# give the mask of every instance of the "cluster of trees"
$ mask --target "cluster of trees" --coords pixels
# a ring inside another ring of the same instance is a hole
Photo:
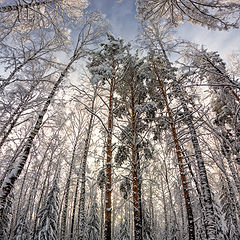
[[[138,50],[108,32],[109,25],[100,13],[84,11],[88,4],[86,0],[47,0],[20,0],[9,5],[4,0],[0,7],[1,34],[0,45],[1,74],[0,79],[1,122],[0,133],[0,239],[82,239],[94,240],[107,239],[127,240],[180,239],[240,239],[240,177],[239,173],[240,157],[240,140],[239,55],[234,53],[229,69],[217,52],[212,52],[186,41],[173,39],[173,33],[178,23],[187,20],[215,30],[237,28],[240,15],[240,5],[235,1],[197,1],[141,0],[137,1],[138,15],[141,20],[141,32],[138,42]],[[172,52],[179,55],[178,62],[173,63],[169,57]]]

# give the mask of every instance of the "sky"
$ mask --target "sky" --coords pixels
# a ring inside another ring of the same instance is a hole
[[[112,33],[118,37],[120,37],[129,42],[134,42],[135,39],[138,33],[138,19],[134,16],[136,16],[136,6],[135,4],[136,0],[90,0],[89,10],[100,10],[106,17],[110,22],[112,26]],[[192,41],[198,44],[202,45],[212,51],[218,51],[223,58],[227,60],[228,55],[230,55],[233,51],[240,50],[240,30],[218,31],[211,31],[206,28],[201,27],[197,25],[193,25],[188,23],[179,26],[177,35],[182,38]]]

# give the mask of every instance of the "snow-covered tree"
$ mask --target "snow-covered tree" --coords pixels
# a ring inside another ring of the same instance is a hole
[[[100,234],[100,222],[98,206],[97,202],[94,199],[92,203],[91,202],[90,210],[87,222],[85,238],[91,240],[99,240],[101,239]]]
[[[153,230],[151,226],[151,221],[149,213],[147,209],[145,208],[143,211],[143,239],[146,240],[153,240],[153,234],[152,230]]]
[[[93,84],[100,83],[103,85],[108,84],[108,111],[107,134],[107,150],[106,148],[107,156],[106,163],[105,186],[105,239],[111,240],[111,219],[112,211],[111,207],[112,177],[112,146],[113,124],[113,106],[115,86],[122,83],[119,82],[122,76],[120,65],[122,64],[125,59],[127,47],[124,43],[122,39],[118,39],[108,33],[107,38],[108,42],[102,44],[102,48],[99,52],[92,53],[92,59],[88,66],[89,70],[92,75],[91,81]]]
[[[224,1],[218,0],[203,0],[199,1],[187,0],[180,1],[176,0],[138,0],[137,3],[138,16],[144,20],[152,19],[158,20],[164,17],[170,24],[177,25],[184,21],[189,21],[195,24],[199,24],[203,26],[206,26],[211,29],[221,29],[237,28],[239,23],[239,18],[238,14],[239,12],[240,4],[233,0]]]
[[[27,222],[26,221],[26,212],[27,211],[23,210],[20,216],[17,221],[16,226],[15,224],[15,229],[13,230],[13,234],[11,239],[16,240],[27,239],[25,240],[30,239],[31,235],[30,228]]]
[[[116,239],[117,240],[130,240],[129,227],[128,221],[125,218],[124,220],[120,220],[122,221],[120,222],[118,227],[118,231],[115,237]]]
[[[57,222],[59,212],[59,202],[58,197],[59,191],[58,184],[58,180],[56,177],[53,182],[53,185],[50,191],[47,196],[46,202],[40,211],[38,217],[39,217],[39,221],[37,239],[40,240],[56,240],[58,239],[58,235],[57,230],[58,229]]]
[[[0,238],[4,240],[7,240],[9,236],[10,221],[10,217],[12,213],[12,208],[13,194],[10,194],[7,199],[6,205],[5,206],[3,210],[3,214],[1,219],[0,220]]]
[[[35,124],[32,128],[25,142],[20,160],[18,162],[15,167],[11,170],[5,178],[2,184],[0,191],[0,218],[2,218],[3,210],[7,198],[11,191],[14,186],[15,181],[18,179],[25,165],[29,155],[35,138],[39,132],[43,123],[44,117],[48,110],[51,103],[59,88],[59,86],[64,80],[72,66],[74,62],[85,56],[85,51],[91,47],[106,31],[106,25],[104,21],[99,23],[99,20],[102,19],[101,14],[92,13],[86,16],[83,23],[75,49],[73,55],[69,61],[65,66],[63,70],[60,75],[55,82],[44,103],[41,111],[39,111]]]

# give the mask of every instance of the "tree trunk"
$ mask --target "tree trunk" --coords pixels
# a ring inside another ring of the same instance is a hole
[[[77,145],[79,144],[78,138],[79,140],[79,133],[80,129],[78,129],[78,131],[73,148],[71,163],[70,162],[70,167],[68,176],[65,189],[65,193],[64,206],[62,214],[61,229],[61,239],[65,240],[66,232],[67,219],[68,205],[69,195],[71,179],[74,164],[75,158],[75,154],[77,149]]]
[[[52,166],[52,161],[49,161],[46,171],[46,175],[43,182],[42,187],[42,189],[40,193],[40,198],[39,198],[35,213],[35,216],[33,230],[33,238],[34,240],[37,233],[38,216],[39,211],[41,206],[42,200],[45,198],[43,198],[45,190],[46,190],[46,183],[48,178],[48,174],[50,170],[51,164]],[[53,152],[51,155],[51,160],[52,158]]]
[[[30,164],[30,160],[26,168],[26,170],[24,176],[22,180],[22,184],[21,184],[19,196],[17,204],[17,207],[15,219],[15,226],[17,222],[19,216],[21,216],[20,212],[19,214],[20,210],[20,204],[23,204],[25,202],[26,192],[23,194],[23,191],[25,183],[29,168]],[[24,213],[27,214],[27,211]]]
[[[163,186],[163,181],[162,176],[160,180],[160,181],[162,193],[163,203],[164,220],[164,231],[165,235],[163,239],[168,240],[168,231],[169,233],[168,226],[169,226],[167,212],[167,208],[166,197],[165,192]]]
[[[165,158],[163,161],[164,161],[165,171],[165,181],[166,183],[169,196],[169,200],[172,213],[174,217],[175,226],[173,227],[178,231],[180,231],[177,219],[177,216],[176,211],[174,207],[172,193],[170,187],[168,176],[168,170]]]
[[[92,130],[94,118],[93,111],[94,113],[94,107],[97,91],[97,89],[95,89],[95,90],[92,102],[91,110],[91,114],[89,123],[86,136],[84,147],[83,159],[82,163],[81,174],[81,183],[80,202],[80,210],[79,208],[80,214],[80,221],[79,236],[79,240],[83,240],[85,235],[85,226],[86,222],[85,209],[85,201],[86,195],[85,197],[86,188],[85,184],[86,180],[86,172],[87,160],[88,156],[89,148],[91,137]]]
[[[2,184],[4,181],[4,180],[11,170],[17,158],[18,158],[22,151],[24,146],[25,139],[23,139],[17,148],[14,155],[9,162],[6,168],[3,172],[0,180],[0,189],[2,185]]]
[[[78,192],[80,180],[80,176],[78,175],[77,180],[74,196],[74,201],[73,205],[72,218],[71,225],[70,236],[70,240],[74,239],[74,231],[75,217],[76,213],[77,199]]]
[[[132,182],[133,198],[134,218],[134,232],[135,240],[142,240],[142,214],[141,210],[140,193],[139,171],[139,160],[137,156],[137,145],[136,138],[137,140],[136,129],[136,120],[135,105],[135,101],[134,80],[134,76],[132,76],[130,81],[131,81],[130,85],[131,97],[131,154],[132,174]]]
[[[107,147],[106,170],[105,191],[105,226],[104,233],[105,231],[104,238],[106,240],[111,240],[111,217],[112,213],[111,204],[112,182],[112,137],[113,117],[113,96],[115,80],[116,79],[112,78],[110,84],[109,103],[108,110],[109,110],[108,115],[108,119],[107,140]]]

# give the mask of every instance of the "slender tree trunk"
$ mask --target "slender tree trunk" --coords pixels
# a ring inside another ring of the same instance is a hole
[[[20,204],[25,202],[25,199],[24,199],[26,196],[26,194],[23,194],[23,191],[25,183],[29,168],[30,164],[30,160],[26,168],[26,169],[22,182],[21,186],[18,200],[16,213],[15,220],[15,225],[16,225],[18,218],[21,214],[19,214],[20,208]],[[24,213],[27,214],[27,212]]]
[[[43,182],[41,191],[39,197],[40,195],[39,201],[38,199],[38,204],[37,204],[35,212],[35,216],[33,228],[33,238],[31,239],[35,239],[35,237],[37,233],[38,216],[39,211],[41,206],[45,190],[46,190],[46,183],[48,178],[48,174],[50,170],[50,168],[52,164],[52,156],[51,154],[51,159],[48,164],[46,172],[46,175]]]
[[[140,195],[139,168],[139,160],[137,156],[137,144],[136,139],[137,141],[136,126],[136,122],[135,101],[134,80],[134,76],[131,76],[130,90],[131,92],[131,155],[132,175],[132,182],[133,198],[134,218],[134,232],[135,240],[142,240],[142,217],[141,208]]]
[[[40,187],[38,187],[41,182],[42,171],[43,169],[43,165],[45,162],[46,161],[49,150],[52,145],[52,143],[53,139],[57,136],[56,135],[55,133],[50,140],[46,148],[42,159],[38,167],[34,180],[32,189],[28,202],[27,209],[30,209],[29,218],[29,219],[32,223],[33,219],[34,210],[36,195],[37,197],[37,189]],[[55,152],[55,151],[59,146],[60,145],[55,145],[54,148],[51,153],[50,157],[50,161],[52,161],[53,157],[53,155]],[[62,124],[60,128],[56,131],[58,132],[60,129],[64,124]]]
[[[235,186],[236,186],[238,193],[239,197],[240,195],[240,184],[237,174],[235,167],[232,162],[233,161],[230,157],[226,157],[229,169],[230,169],[232,178],[233,178]]]
[[[89,123],[86,136],[84,147],[83,159],[82,163],[81,174],[81,183],[80,202],[80,210],[79,208],[80,213],[80,217],[79,240],[83,240],[85,235],[86,213],[85,215],[85,212],[86,186],[85,187],[86,179],[86,170],[89,147],[91,139],[92,127],[93,127],[94,115],[92,114],[94,111],[94,107],[97,91],[97,89],[95,89],[95,90],[92,102],[91,110],[91,114]]]
[[[225,166],[223,159],[221,159],[221,168],[217,162],[217,165],[221,171],[225,178],[227,183],[227,189],[229,192],[228,196],[230,200],[229,202],[229,206],[231,209],[230,213],[232,220],[233,225],[235,226],[236,232],[239,236],[240,234],[238,229],[239,229],[237,218],[238,220],[238,216],[240,216],[240,209],[239,202],[237,198],[237,195],[234,188],[232,183],[230,179],[226,169]],[[224,180],[222,183],[223,187],[224,185]]]
[[[100,236],[102,240],[104,237],[104,198],[103,189],[101,189],[101,221]]]
[[[195,176],[191,166],[189,158],[186,156],[185,151],[183,148],[181,149],[185,160],[188,167],[188,169],[190,173],[195,184],[196,191],[198,195],[199,204],[202,210],[200,211],[203,221],[204,232],[207,237],[207,233],[206,220],[206,215],[204,210],[203,212],[204,206],[202,199],[202,195],[199,185],[199,183],[196,177]]]
[[[175,225],[174,229],[175,228],[178,232],[180,230],[179,227],[177,219],[177,215],[174,207],[172,193],[171,191],[169,182],[168,177],[168,170],[165,159],[164,158],[165,172],[165,179],[168,191],[169,196],[169,200],[172,213],[174,217]]]
[[[164,219],[164,227],[165,225],[164,229],[165,235],[164,239],[167,240],[168,238],[168,224],[169,226],[168,221],[167,210],[167,206],[165,192],[163,186],[163,180],[162,178],[160,179],[162,194],[163,199],[163,203]]]
[[[14,164],[17,158],[18,158],[22,151],[24,146],[24,141],[25,143],[24,139],[23,139],[20,144],[16,150],[14,155],[9,162],[7,167],[6,168],[3,172],[0,180],[0,189],[2,185],[2,184],[4,181],[4,180],[9,173],[12,169],[13,168],[13,164]]]
[[[181,182],[183,190],[185,203],[186,211],[187,211],[188,227],[189,240],[194,240],[195,238],[195,234],[194,221],[192,208],[190,195],[189,192],[189,187],[188,187],[186,175],[184,169],[184,163],[182,157],[181,150],[179,142],[177,135],[176,127],[175,126],[172,112],[168,102],[168,98],[162,81],[160,77],[154,62],[153,61],[154,71],[157,77],[157,79],[159,83],[160,89],[162,93],[166,106],[168,115],[170,119],[170,124],[173,138],[176,150],[176,153],[178,162],[179,170],[181,178]]]
[[[113,194],[112,205],[112,216],[113,214],[112,219],[112,239],[115,239],[115,213],[116,215],[115,208],[115,199]]]
[[[100,230],[100,239],[104,239],[104,188],[101,188],[101,219],[100,223],[101,221]],[[106,142],[106,138],[104,135],[104,145],[102,151],[102,169],[104,169],[104,164],[105,156],[106,150],[105,152],[106,147],[105,149]]]
[[[70,237],[71,240],[74,239],[74,231],[75,217],[76,213],[77,199],[79,186],[80,180],[80,175],[78,175],[77,180],[75,191],[74,196],[74,201],[73,205],[72,218],[71,224]]]
[[[106,154],[107,152],[106,165],[106,170],[105,191],[105,226],[104,233],[105,231],[104,238],[106,240],[111,240],[111,226],[112,204],[111,200],[112,186],[112,134],[113,128],[112,130],[113,124],[113,95],[115,82],[115,78],[112,78],[110,83],[109,104],[108,109],[109,107],[108,118],[107,141],[107,149]]]
[[[70,166],[70,167],[67,180],[65,189],[65,193],[64,206],[62,214],[61,229],[61,239],[63,239],[64,240],[66,236],[67,220],[68,206],[69,197],[70,187],[72,173],[75,160],[75,154],[77,149],[77,145],[79,144],[78,138],[79,140],[79,133],[80,129],[78,129],[78,131],[74,144],[73,148],[71,161]]]
[[[150,215],[151,227],[153,233],[152,234],[154,239],[156,238],[155,219],[154,209],[153,198],[153,193],[152,184],[150,181],[150,186],[149,193],[150,197],[149,202],[149,211]]]

